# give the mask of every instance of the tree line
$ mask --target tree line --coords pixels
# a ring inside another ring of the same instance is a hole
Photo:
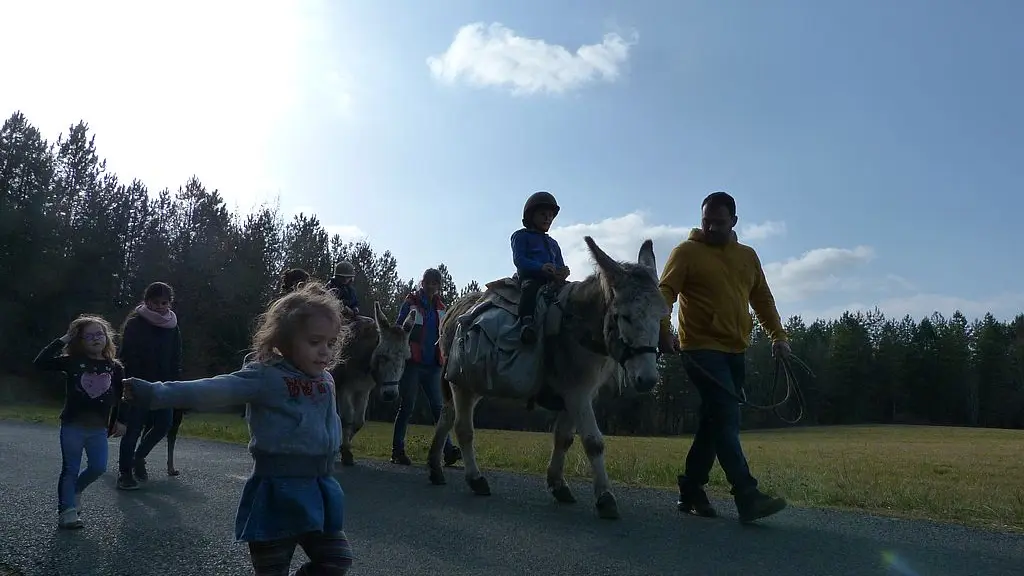
[[[140,299],[146,284],[159,280],[173,285],[184,339],[185,378],[194,378],[238,369],[248,345],[254,320],[276,293],[282,270],[300,266],[319,279],[329,279],[335,262],[347,258],[357,270],[356,289],[362,303],[377,300],[393,319],[403,296],[414,289],[417,279],[400,277],[396,257],[388,250],[329,234],[316,215],[301,213],[285,220],[278,205],[265,204],[245,214],[230,210],[221,194],[192,177],[174,192],[167,188],[153,193],[140,181],[124,182],[105,167],[86,122],[80,121],[51,143],[18,111],[7,119],[0,130],[0,314],[0,357],[7,375],[35,381],[51,397],[60,398],[60,383],[32,373],[31,358],[79,312],[100,313],[117,325]],[[815,377],[800,377],[807,403],[802,425],[896,422],[1024,428],[1024,314],[1004,323],[989,315],[970,321],[959,311],[922,318],[887,318],[877,312],[848,312],[836,319],[788,319],[793,350],[813,369]],[[695,429],[697,398],[676,356],[661,358],[662,381],[653,394],[636,396],[603,389],[596,403],[602,429],[611,434],[678,434]],[[527,413],[523,402],[487,399],[481,403],[476,420],[479,427],[549,430],[553,416],[540,409]],[[748,359],[749,387],[763,405],[769,400],[762,390],[773,369],[769,342],[756,326]],[[443,299],[450,304],[460,295],[480,287],[475,280],[460,289],[442,262]],[[747,410],[745,427],[779,426],[780,420],[767,411]],[[392,420],[397,406],[373,402],[368,412],[372,419]],[[424,401],[416,421],[430,422]]]

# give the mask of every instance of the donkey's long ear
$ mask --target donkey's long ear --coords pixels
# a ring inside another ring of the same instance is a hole
[[[585,236],[584,240],[587,246],[601,271],[608,275],[613,277],[618,276],[624,273],[622,266],[603,251],[590,236]]]
[[[381,330],[391,324],[389,320],[382,309],[378,301],[374,301],[374,313],[375,319],[378,325],[378,329]]]
[[[656,263],[656,259],[653,248],[653,243],[652,239],[646,239],[643,243],[639,251],[638,258],[638,263],[651,272],[652,276],[657,280],[659,276]]]

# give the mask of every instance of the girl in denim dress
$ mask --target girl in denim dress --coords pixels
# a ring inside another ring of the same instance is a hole
[[[341,314],[340,302],[319,283],[304,284],[273,302],[260,318],[260,325],[253,338],[252,351],[239,371],[193,381],[153,383],[133,378],[125,379],[125,396],[152,409],[166,407],[200,409],[246,404],[250,438],[248,449],[254,458],[253,470],[242,491],[235,522],[235,540],[247,542],[256,576],[287,576],[296,545],[302,546],[310,561],[302,566],[295,575],[330,574],[345,575],[353,562],[351,548],[343,528],[345,494],[332,473],[341,440],[341,422],[335,407],[335,385],[329,370],[337,363]]]

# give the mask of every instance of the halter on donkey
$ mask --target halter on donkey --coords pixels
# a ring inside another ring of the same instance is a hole
[[[477,464],[475,456],[473,417],[476,404],[484,396],[531,398],[543,384],[564,401],[565,409],[558,412],[554,428],[554,443],[547,471],[547,486],[558,502],[573,503],[575,499],[564,478],[565,457],[578,431],[594,475],[595,506],[600,517],[612,519],[620,517],[605,466],[603,435],[599,429],[593,407],[594,396],[603,384],[617,380],[621,369],[625,372],[625,383],[642,392],[649,392],[658,381],[657,350],[660,320],[670,313],[658,289],[658,274],[651,240],[646,240],[640,248],[637,263],[617,262],[607,255],[589,236],[584,238],[598,270],[582,281],[570,282],[560,289],[546,320],[538,317],[538,326],[543,326],[541,373],[533,390],[492,390],[490,374],[480,378],[479,363],[449,371],[446,366],[445,407],[436,428],[428,459],[431,482],[438,485],[446,482],[441,465],[443,441],[453,427],[463,452],[466,481],[475,494],[490,495],[490,489]],[[460,322],[464,325],[474,322],[478,303],[497,298],[500,282],[491,283],[486,292],[472,292],[453,304],[441,325],[441,344],[447,362],[451,361]],[[466,356],[461,362],[480,362]]]
[[[381,308],[378,302],[374,302],[374,318],[356,315],[346,307],[343,312],[347,323],[341,331],[340,362],[333,372],[337,394],[337,410],[342,421],[343,433],[341,451],[342,464],[349,467],[355,464],[352,448],[353,438],[365,424],[365,415],[370,391],[379,384],[379,397],[386,402],[394,401],[399,396],[399,384],[409,355],[409,336],[416,318],[416,311],[412,310],[401,327],[393,325]]]

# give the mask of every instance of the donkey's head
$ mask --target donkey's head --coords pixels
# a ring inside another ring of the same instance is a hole
[[[378,343],[372,354],[370,365],[372,375],[379,387],[379,392],[381,399],[387,402],[395,401],[399,394],[399,383],[403,374],[407,360],[410,356],[409,336],[414,324],[416,311],[412,309],[402,326],[395,326],[387,317],[381,308],[378,302],[374,302],[374,316],[379,336]]]
[[[645,240],[640,248],[637,263],[618,262],[604,252],[589,235],[584,239],[597,265],[606,307],[603,332],[604,343],[611,357],[625,369],[627,384],[631,384],[638,392],[647,392],[653,389],[659,379],[657,361],[660,321],[671,313],[658,288],[658,277],[652,239]]]

